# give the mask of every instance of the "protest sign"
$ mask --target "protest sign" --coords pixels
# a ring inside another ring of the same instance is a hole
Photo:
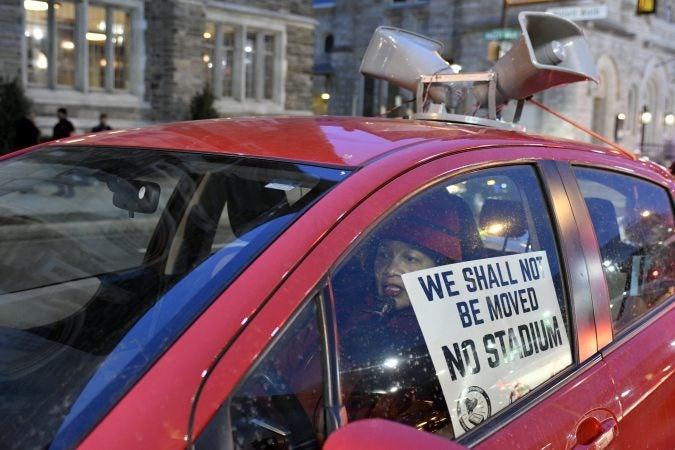
[[[448,406],[456,437],[478,425],[528,391],[548,379],[571,363],[571,352],[564,318],[561,313],[545,251],[541,251],[456,263],[404,274],[402,278],[421,329]]]

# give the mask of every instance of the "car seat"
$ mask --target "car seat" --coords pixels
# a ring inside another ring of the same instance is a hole
[[[501,250],[501,254],[506,254],[527,251],[529,246],[529,235],[524,248],[519,251],[510,251],[508,247],[509,239],[522,238],[528,230],[526,216],[522,203],[519,201],[488,198],[483,203],[479,216],[479,222],[480,230],[488,237],[494,237],[503,238]]]

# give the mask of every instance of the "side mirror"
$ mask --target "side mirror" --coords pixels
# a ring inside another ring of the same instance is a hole
[[[357,449],[380,450],[406,450],[416,448],[422,448],[428,450],[463,450],[467,448],[451,440],[395,422],[382,419],[366,419],[351,423],[330,434],[323,447],[324,450],[353,450]]]
[[[160,188],[159,184],[153,182],[140,180],[127,180],[118,178],[107,183],[108,187],[113,193],[113,206],[129,211],[130,215],[136,212],[148,214],[155,212],[159,204]]]

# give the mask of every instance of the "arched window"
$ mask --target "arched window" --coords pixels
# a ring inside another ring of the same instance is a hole
[[[629,92],[628,97],[628,115],[627,119],[628,129],[629,132],[634,132],[637,128],[640,113],[639,108],[637,104],[637,87],[634,85],[632,85]]]
[[[325,38],[324,43],[324,52],[326,53],[330,53],[333,51],[334,43],[334,38],[332,34],[328,34]]]

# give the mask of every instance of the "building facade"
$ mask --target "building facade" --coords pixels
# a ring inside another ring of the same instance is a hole
[[[97,123],[100,113],[106,113],[113,128],[131,127],[149,123],[188,119],[190,99],[207,88],[215,97],[214,106],[221,116],[260,114],[311,114],[311,78],[313,54],[313,36],[316,22],[312,17],[311,0],[33,0],[0,0],[0,76],[7,80],[19,77],[34,106],[37,123],[46,138],[50,136],[57,108],[66,107],[78,133],[86,132]]]
[[[376,115],[386,113],[403,104],[394,114],[403,115],[413,94],[379,80],[370,79],[359,74],[359,65],[373,31],[380,25],[399,27],[426,35],[444,43],[443,58],[462,67],[461,72],[485,71],[492,67],[497,56],[504,53],[520,34],[517,17],[520,11],[551,11],[572,19],[582,28],[589,42],[601,80],[599,84],[583,83],[557,88],[536,95],[536,99],[625,147],[663,163],[675,159],[673,140],[675,136],[675,37],[675,0],[660,0],[654,14],[637,14],[637,0],[596,1],[578,0],[556,1],[458,0],[375,0],[367,3],[354,0],[314,0],[315,17],[319,22],[315,39],[314,112],[332,114]],[[521,121],[530,131],[591,141],[588,135],[529,104]]]

